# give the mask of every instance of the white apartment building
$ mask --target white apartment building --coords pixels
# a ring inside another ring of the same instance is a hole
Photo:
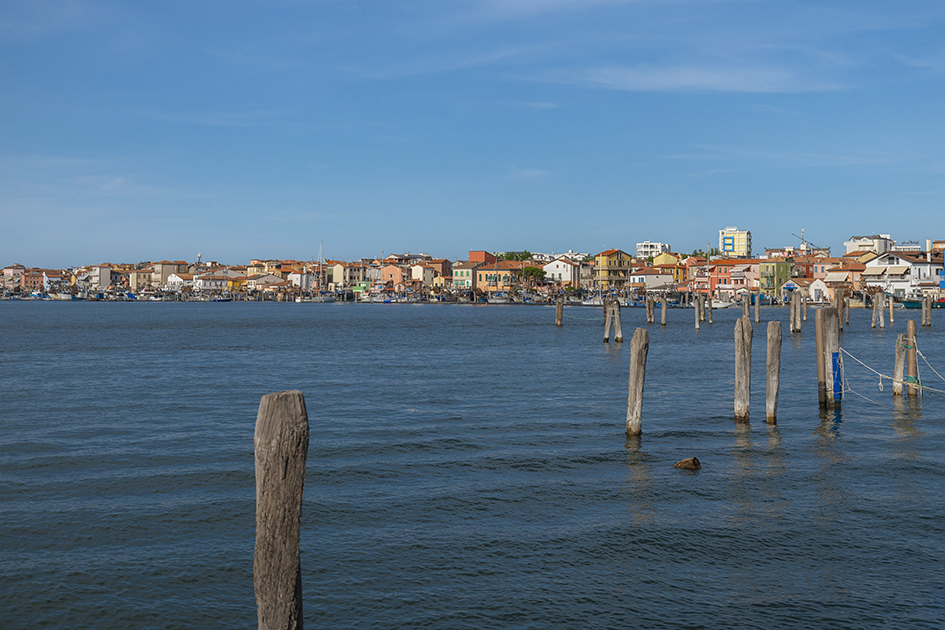
[[[573,287],[578,287],[580,283],[580,264],[564,258],[559,258],[549,263],[542,266],[542,270],[546,273],[545,280],[564,285],[569,285]]]
[[[636,257],[646,259],[644,258],[654,257],[666,252],[671,252],[671,245],[667,243],[652,243],[649,241],[644,241],[644,242],[636,244]]]
[[[877,254],[882,254],[894,248],[896,242],[891,239],[890,234],[876,234],[869,236],[851,236],[850,240],[844,242],[845,252],[847,254],[855,252],[867,252],[871,251]]]

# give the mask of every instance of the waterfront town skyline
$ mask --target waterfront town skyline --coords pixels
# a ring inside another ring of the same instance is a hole
[[[388,3],[246,3],[223,16],[217,3],[140,4],[71,0],[66,11],[27,0],[7,0],[0,9],[0,76],[5,90],[0,106],[0,259],[59,267],[92,262],[208,258],[235,263],[253,257],[311,259],[323,240],[327,256],[346,260],[420,250],[457,260],[470,248],[604,251],[648,238],[668,240],[681,252],[701,248],[722,225],[750,226],[757,248],[792,245],[790,234],[806,227],[810,241],[835,249],[852,233],[895,232],[900,240],[922,240],[945,232],[944,123],[940,113],[945,76],[939,33],[945,22],[945,5],[929,0],[892,4],[869,0],[854,3],[700,2],[525,0]]]
[[[468,251],[487,251],[494,254],[525,251],[552,258],[560,256],[574,257],[579,253],[591,258],[598,252],[613,249],[620,249],[642,259],[657,253],[668,252],[683,255],[717,249],[719,254],[734,257],[766,257],[765,251],[821,251],[828,254],[840,251],[841,255],[856,248],[854,239],[877,238],[885,240],[882,250],[897,248],[907,251],[925,251],[945,230],[935,234],[925,234],[922,238],[896,240],[891,233],[869,232],[864,231],[850,236],[839,243],[826,243],[818,238],[816,242],[808,238],[804,227],[790,234],[780,243],[759,247],[751,229],[741,230],[736,226],[726,226],[689,247],[674,247],[675,240],[606,243],[596,249],[545,250],[523,247],[520,242],[518,249],[464,249],[456,255],[444,255],[439,249],[393,249],[374,252],[360,251],[353,255],[343,256],[324,249],[322,241],[309,248],[322,253],[323,259],[339,261],[366,260],[380,260],[390,255],[411,254],[461,261]],[[93,256],[88,260],[59,263],[55,254],[40,254],[21,259],[0,261],[4,264],[18,264],[36,268],[65,269],[84,267],[99,264],[112,264],[149,263],[161,260],[181,260],[193,263],[203,259],[223,265],[240,265],[252,260],[290,260],[316,262],[320,259],[317,254],[306,256],[293,256],[281,251],[268,256],[250,255],[240,256],[236,260],[214,255],[214,248],[204,249],[194,253],[181,252],[179,247],[160,249],[158,256],[151,257],[141,256],[122,259],[111,258],[107,255]],[[741,234],[742,243],[747,243],[747,251],[731,249],[726,243],[734,240],[733,234]]]
[[[753,252],[751,232],[731,225],[718,231],[717,248],[708,243],[705,250],[678,254],[669,243],[639,241],[631,251],[613,248],[596,253],[570,251],[562,253],[469,251],[465,258],[452,260],[420,252],[342,260],[252,259],[245,264],[229,264],[207,259],[146,261],[135,263],[99,263],[58,270],[14,264],[3,267],[0,283],[4,298],[29,294],[59,299],[94,296],[104,299],[128,299],[140,294],[150,298],[157,292],[181,296],[287,299],[333,294],[380,302],[384,294],[412,294],[423,299],[432,294],[500,294],[518,299],[523,290],[546,297],[555,292],[581,290],[629,293],[698,293],[734,299],[741,294],[758,292],[772,299],[783,299],[787,292],[799,291],[817,302],[838,292],[879,291],[905,299],[923,295],[941,296],[945,290],[945,240],[926,239],[924,247],[915,241],[898,242],[888,234],[854,236],[844,242],[842,255],[831,255],[830,249],[801,240],[799,245]]]

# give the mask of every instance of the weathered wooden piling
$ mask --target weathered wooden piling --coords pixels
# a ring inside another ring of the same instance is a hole
[[[630,360],[626,428],[626,432],[628,436],[640,435],[642,431],[642,407],[646,362],[648,351],[648,331],[644,328],[637,328],[632,337],[630,347]]]
[[[563,319],[564,297],[559,296],[556,301],[555,321],[555,325],[559,327],[563,325]]]
[[[884,292],[879,295],[878,315],[879,321],[879,327],[883,330],[885,327],[885,323],[884,310],[886,297]]]
[[[661,326],[665,326],[667,319],[667,300],[665,296],[661,298]]]
[[[905,368],[907,345],[905,334],[900,333],[897,337],[894,358],[895,356],[893,378],[893,396],[902,396],[903,392],[903,379]]]
[[[839,316],[835,307],[830,307],[823,309],[823,319],[824,369],[826,389],[826,406],[829,408],[840,407],[842,399],[842,381],[839,336]]]
[[[892,294],[889,298],[889,322],[891,326],[894,324],[894,300]]]
[[[908,397],[916,397],[918,394],[918,375],[917,352],[917,341],[916,326],[914,320],[908,320],[906,330],[906,348],[907,352],[906,359],[906,382],[908,386]]]
[[[782,338],[780,322],[772,321],[768,323],[767,334],[766,379],[766,420],[768,424],[776,424],[779,390],[780,362]]]
[[[711,325],[713,322],[713,320],[712,295],[708,295],[706,298],[706,319],[707,323]]]
[[[759,287],[756,294],[755,298],[754,319],[755,323],[760,323],[760,314],[761,292],[761,288]]]
[[[837,291],[834,296],[834,305],[838,310],[838,315],[839,329],[842,331],[844,327],[843,318],[845,307],[845,301],[841,294]]]
[[[602,299],[603,311],[604,309],[605,327],[603,341],[604,343],[608,343],[610,339],[610,332],[613,322],[613,312],[610,307],[611,298],[606,297]]]
[[[871,328],[876,328],[878,319],[878,310],[877,312],[878,303],[877,294],[873,294],[872,298],[872,311]]]
[[[789,332],[792,333],[799,332],[798,299],[798,295],[796,291],[791,294],[789,310]]]
[[[845,320],[846,325],[849,326],[850,322],[850,298],[844,296],[843,301],[843,305]]]
[[[794,328],[795,324],[795,314],[794,316],[795,307],[794,298],[793,300],[793,293],[789,302],[789,316],[788,320],[789,328],[789,333],[795,332]]]
[[[826,382],[825,369],[824,346],[824,330],[823,319],[824,309],[819,309],[815,311],[815,348],[818,398],[819,405],[822,407],[826,406]]]
[[[701,315],[699,302],[699,298],[697,297],[693,305],[693,309],[695,318],[695,330],[700,330],[700,323]]]
[[[615,343],[622,343],[623,341],[621,317],[621,306],[618,298],[613,298],[611,301],[611,310],[613,314],[613,318],[615,329],[614,328],[615,336]]]
[[[254,557],[254,586],[258,611],[258,629],[263,630],[303,629],[300,557],[300,525],[304,478],[309,440],[309,425],[303,394],[298,391],[285,391],[264,396],[259,405],[254,438],[256,489],[256,537]]]
[[[809,298],[806,296],[801,297],[802,303],[802,321],[807,321],[807,315]]]
[[[922,306],[922,313],[921,324],[924,326],[931,326],[931,320],[932,298],[929,296],[923,296],[921,304]]]
[[[751,358],[752,326],[749,318],[743,317],[737,320],[734,333],[735,343],[735,384],[734,415],[736,421],[749,421],[750,404]]]
[[[706,296],[702,295],[698,295],[696,300],[697,302],[699,313],[699,317],[700,321],[705,322],[706,320]]]
[[[803,313],[804,307],[806,303],[806,298],[796,291],[797,296],[796,323],[796,331],[801,333],[802,329]]]

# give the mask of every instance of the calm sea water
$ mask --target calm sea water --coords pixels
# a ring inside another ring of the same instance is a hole
[[[751,425],[732,422],[734,309],[714,312],[715,324],[694,331],[692,310],[670,310],[669,326],[650,325],[643,436],[638,448],[624,439],[629,344],[603,344],[601,309],[569,308],[563,328],[553,327],[554,308],[510,306],[307,304],[0,303],[0,628],[252,628],[256,624],[252,574],[255,505],[252,435],[260,396],[296,388],[305,393],[311,426],[302,538],[305,619],[310,628],[937,628],[945,627],[945,397],[894,401],[889,383],[880,392],[876,375],[846,360],[851,388],[840,412],[823,414],[818,410],[813,355],[813,313],[799,336],[787,333],[786,309],[763,308],[762,319],[783,321],[782,388],[777,428],[764,424],[765,323],[755,327]],[[869,329],[869,311],[860,310],[841,340],[846,351],[882,372],[892,373],[895,334],[905,330],[906,311],[884,330]],[[933,329],[919,329],[919,347],[935,369],[945,375],[944,322],[936,310]],[[623,310],[625,335],[644,324],[643,309]],[[671,464],[691,455],[703,461],[700,472],[675,470]],[[945,391],[945,384],[921,363],[924,383]]]

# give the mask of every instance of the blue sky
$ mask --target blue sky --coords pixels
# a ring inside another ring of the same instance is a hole
[[[754,249],[797,244],[802,227],[810,241],[842,254],[842,242],[853,234],[890,233],[899,240],[945,239],[945,3],[932,1],[492,0],[349,2],[340,0],[144,2],[5,0],[0,6],[0,265],[57,266],[197,257],[236,264],[255,258],[312,258],[323,240],[326,258],[351,259],[412,250],[458,260],[470,249],[553,251],[631,248],[642,240],[668,242],[681,252],[703,247],[728,225],[752,230]]]

